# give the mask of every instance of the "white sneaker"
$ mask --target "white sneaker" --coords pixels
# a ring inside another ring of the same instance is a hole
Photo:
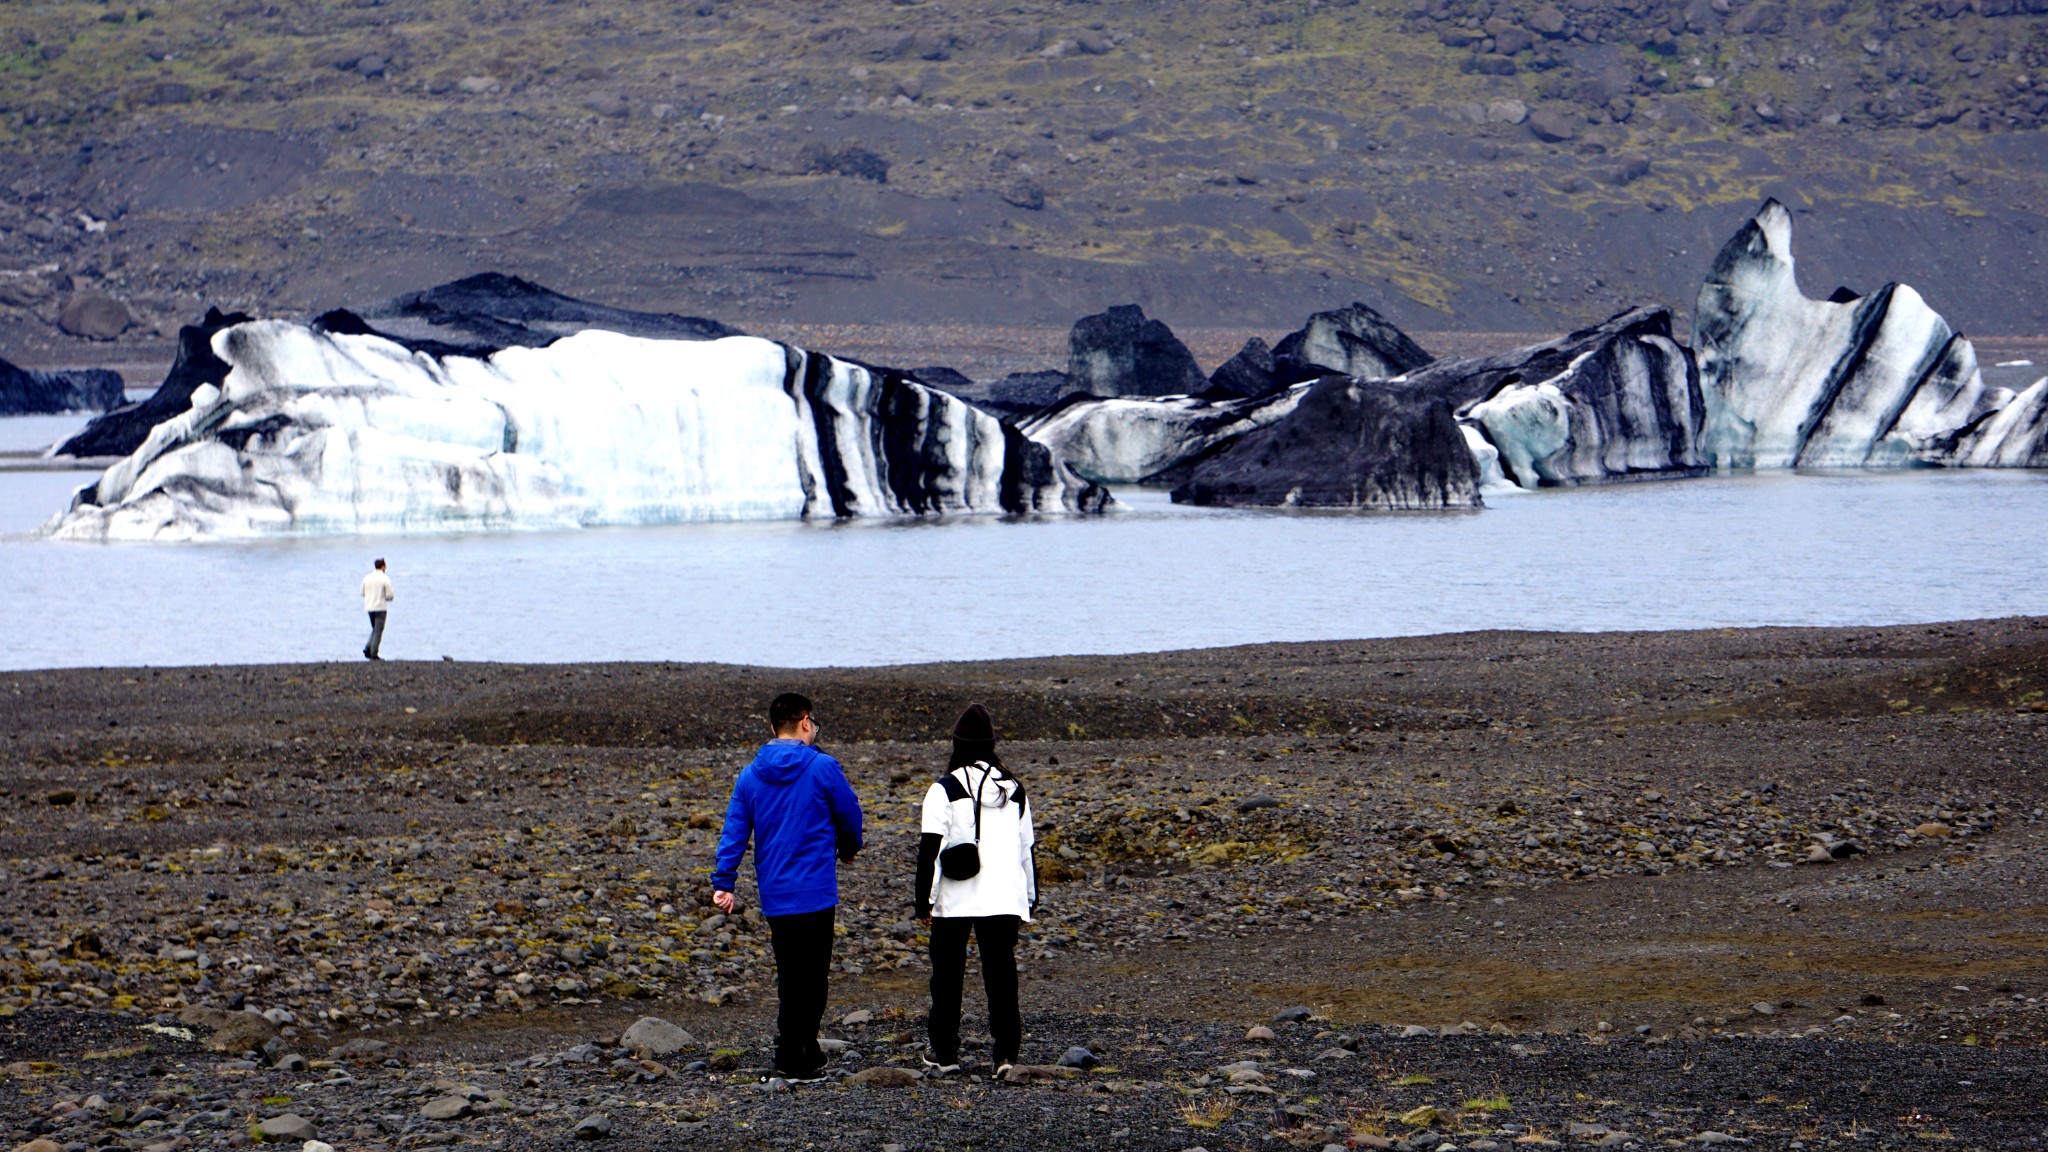
[[[935,1059],[928,1048],[920,1053],[921,1063],[934,1075],[939,1076],[953,1075],[960,1071],[961,1066],[957,1061],[952,1063],[942,1063]]]

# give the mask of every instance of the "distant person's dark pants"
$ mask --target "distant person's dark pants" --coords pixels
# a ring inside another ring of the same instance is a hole
[[[371,632],[364,651],[366,657],[373,660],[381,659],[380,652],[381,639],[384,631],[387,615],[387,611],[375,611],[368,613],[371,625]]]
[[[771,932],[779,1002],[775,1064],[780,1073],[808,1077],[820,1071],[826,1062],[817,1034],[827,1001],[829,969],[832,957],[835,907],[814,912],[767,917]]]
[[[934,917],[930,931],[931,997],[928,1032],[933,1057],[943,1064],[959,1061],[959,1030],[967,944],[970,933],[977,939],[993,1044],[993,1064],[1015,1063],[1020,1050],[1022,1033],[1018,994],[1018,976],[1014,953],[1021,919],[1016,916]]]

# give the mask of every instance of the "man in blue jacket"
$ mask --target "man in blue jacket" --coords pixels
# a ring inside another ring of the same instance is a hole
[[[838,761],[815,748],[820,732],[809,698],[786,692],[772,701],[768,717],[773,737],[738,776],[727,811],[712,878],[714,905],[724,913],[734,913],[737,870],[751,838],[755,847],[755,872],[762,914],[770,924],[779,998],[775,1068],[789,1080],[819,1079],[826,1061],[818,1042],[818,1029],[824,1011],[838,897],[836,860],[850,863],[862,846],[862,813]]]

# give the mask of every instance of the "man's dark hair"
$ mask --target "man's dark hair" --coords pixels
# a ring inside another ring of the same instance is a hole
[[[776,696],[769,707],[769,723],[775,732],[780,733],[796,725],[801,718],[814,712],[814,708],[811,699],[798,693],[788,692]]]
[[[377,558],[374,562],[374,567],[380,570],[386,568],[386,562],[384,558]]]

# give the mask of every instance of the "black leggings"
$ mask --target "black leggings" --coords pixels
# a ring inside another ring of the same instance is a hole
[[[959,1029],[967,944],[970,933],[977,939],[988,1006],[994,1064],[1015,1063],[1022,1043],[1015,948],[1020,922],[1019,916],[991,916],[987,917],[934,917],[930,933],[931,1005],[927,1026],[933,1056],[942,1063],[957,1063],[959,1056]]]

